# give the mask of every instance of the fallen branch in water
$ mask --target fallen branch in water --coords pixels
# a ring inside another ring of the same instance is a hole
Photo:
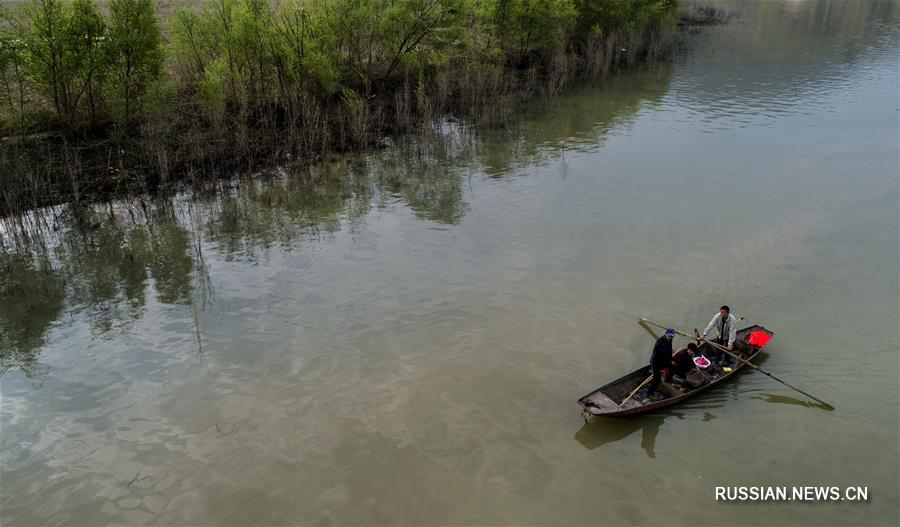
[[[230,435],[234,430],[233,428],[229,431],[226,433],[221,430],[218,424],[215,424],[215,426],[218,432],[224,436]]]
[[[131,488],[129,487],[136,482],[142,481],[149,478],[151,476],[146,476],[142,478],[138,479],[141,473],[139,471],[127,485],[127,488]]]

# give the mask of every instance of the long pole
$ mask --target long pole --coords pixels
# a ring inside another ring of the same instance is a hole
[[[628,395],[618,406],[621,407],[636,393],[645,385],[652,379],[652,374],[643,381],[643,382]]]
[[[748,365],[778,382],[816,401],[823,405],[829,410],[835,410],[834,406],[776,377],[769,372],[763,369],[735,354],[726,347],[698,336],[693,336],[683,332],[676,330],[676,333],[687,338],[697,340],[708,344],[726,353],[739,361],[738,364],[742,362]],[[666,327],[643,318],[642,317],[641,321],[660,328]]]
[[[621,407],[629,400],[645,385],[652,379],[652,374],[646,379],[636,388],[623,400],[617,405]],[[646,325],[642,323],[642,327],[655,339],[659,337]]]

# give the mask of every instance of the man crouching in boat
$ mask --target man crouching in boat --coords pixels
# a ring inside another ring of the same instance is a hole
[[[689,343],[686,348],[681,349],[673,355],[673,368],[674,374],[683,378],[683,384],[688,388],[696,388],[703,385],[708,381],[707,377],[696,365],[694,361],[694,357],[701,356],[698,349],[697,345],[693,343]]]
[[[737,320],[730,312],[729,306],[723,305],[720,310],[712,319],[701,335],[705,338],[714,328],[717,332],[717,337],[712,341],[727,347],[730,351],[734,349],[733,345],[736,338],[736,332]],[[711,351],[713,360],[718,363],[725,365],[731,360],[728,356],[724,357],[725,363],[723,363],[723,357],[724,353],[720,350],[713,348]]]
[[[662,385],[662,391],[667,392],[668,395],[672,395],[673,387],[662,381],[664,376],[666,381],[670,381],[673,373],[672,352],[672,342],[675,336],[675,329],[667,329],[664,335],[658,338],[654,346],[651,356],[652,379],[644,397],[651,398]]]

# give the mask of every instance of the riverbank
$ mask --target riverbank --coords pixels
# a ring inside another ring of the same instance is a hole
[[[401,2],[330,0],[311,2],[209,0],[194,9],[171,9],[163,21],[147,0],[113,0],[100,7],[91,0],[69,2],[42,0],[30,6],[6,9],[3,40],[0,174],[3,193],[0,214],[7,215],[50,204],[103,199],[123,194],[151,191],[291,161],[315,161],[333,154],[389,144],[385,138],[424,129],[447,118],[490,124],[502,123],[521,101],[557,92],[576,82],[600,79],[623,67],[662,56],[672,48],[680,5],[678,0],[619,0],[598,4],[584,0],[412,0]]]

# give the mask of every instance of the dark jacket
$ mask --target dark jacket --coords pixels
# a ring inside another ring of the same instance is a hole
[[[652,365],[658,368],[664,368],[670,365],[672,358],[672,342],[668,340],[665,336],[661,336],[657,340],[654,346],[651,356],[651,365]]]
[[[684,375],[694,369],[695,365],[692,358],[686,349],[681,349],[673,355],[673,360],[675,372],[680,375]]]

